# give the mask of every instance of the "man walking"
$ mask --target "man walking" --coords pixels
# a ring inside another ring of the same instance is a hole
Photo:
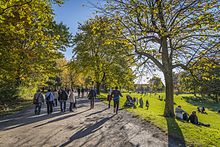
[[[54,96],[50,89],[48,89],[48,91],[45,96],[46,98],[47,109],[47,113],[50,114],[53,112],[53,108]]]
[[[91,89],[88,95],[88,99],[90,100],[90,109],[93,109],[94,107],[94,102],[96,95],[96,93],[94,89]]]
[[[111,96],[112,98],[113,96],[114,106],[114,113],[118,114],[116,113],[118,113],[119,103],[120,96],[123,97],[120,91],[119,91],[117,86],[116,85],[115,90],[112,91]]]
[[[44,102],[44,96],[41,91],[40,89],[36,91],[38,92],[34,95],[33,104],[35,104],[35,115],[39,115],[41,110],[42,105]]]
[[[68,98],[68,95],[67,91],[66,91],[63,89],[62,88],[60,95],[60,104],[61,112],[65,112],[66,110],[66,102]]]

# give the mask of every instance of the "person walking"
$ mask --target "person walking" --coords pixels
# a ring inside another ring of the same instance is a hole
[[[68,95],[67,90],[66,92],[63,88],[60,93],[60,106],[61,112],[65,112],[66,110],[66,102],[68,99]]]
[[[56,88],[53,93],[54,97],[54,106],[56,106],[57,108],[58,96],[58,92]]]
[[[120,96],[123,97],[120,91],[119,91],[117,86],[116,85],[115,90],[112,91],[111,96],[112,98],[113,96],[114,106],[114,113],[116,113],[117,115],[118,111],[119,105]]]
[[[45,96],[46,98],[47,109],[47,113],[50,114],[53,112],[53,108],[54,96],[50,89],[48,89],[48,91]]]
[[[72,112],[73,112],[74,102],[75,104],[76,99],[75,98],[75,94],[73,90],[71,89],[70,88],[69,98],[70,106],[69,107],[69,111]]]
[[[82,97],[83,99],[85,90],[83,87],[81,89]]]
[[[110,109],[111,99],[112,101],[112,99],[110,91],[109,94],[107,96],[108,105],[108,109]]]
[[[41,91],[42,90],[38,89],[34,96],[33,103],[34,105],[35,103],[35,115],[39,115],[41,111],[42,104],[44,103],[44,96]]]
[[[80,91],[81,91],[79,87],[77,89],[78,94],[78,98],[80,98]]]
[[[96,95],[96,93],[94,89],[91,89],[88,95],[88,99],[90,100],[90,109],[93,109],[94,107],[94,102]]]

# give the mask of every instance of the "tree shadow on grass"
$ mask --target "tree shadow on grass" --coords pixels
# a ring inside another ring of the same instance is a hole
[[[203,106],[211,111],[213,111],[217,112],[220,108],[220,103],[217,103],[213,101],[204,100],[199,98],[189,97],[183,97],[183,98],[186,102],[198,107],[203,107]]]
[[[186,147],[185,140],[181,130],[175,119],[176,118],[166,118],[168,131],[168,147],[175,147],[176,145],[177,143],[178,145],[178,147]]]
[[[64,143],[61,145],[60,146],[60,147],[64,147],[66,146],[75,140],[82,138],[95,132],[102,128],[102,125],[112,118],[113,117],[116,115],[112,115],[111,117],[107,117],[102,119],[96,123],[92,125],[87,126],[83,128],[71,136],[68,141]]]

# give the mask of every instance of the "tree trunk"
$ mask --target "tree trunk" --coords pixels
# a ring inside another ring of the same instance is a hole
[[[100,85],[102,85],[98,82],[96,82],[96,87],[98,96],[100,93]]]
[[[174,102],[173,104],[174,98],[173,81],[172,64],[172,55],[169,55],[167,42],[167,38],[166,37],[162,37],[161,40],[162,44],[162,58],[163,68],[164,66],[163,72],[165,80],[166,92],[165,105],[164,116],[167,117],[174,117]]]
[[[171,71],[164,73],[166,89],[166,94],[165,105],[164,116],[167,117],[172,117],[176,116],[174,114],[174,95],[173,84],[172,69],[171,70]]]

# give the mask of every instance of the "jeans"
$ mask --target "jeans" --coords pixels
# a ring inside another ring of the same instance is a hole
[[[90,99],[90,107],[91,109],[94,108],[94,102],[95,98],[94,97]]]
[[[73,108],[77,109],[76,108],[76,99],[75,102],[73,104]]]
[[[108,108],[110,108],[111,100],[109,100]]]
[[[74,103],[72,102],[70,102],[69,111],[71,111],[72,113],[73,109],[72,111]]]
[[[57,99],[54,99],[54,106],[58,107],[57,106]]]
[[[49,101],[45,103],[47,103],[47,113],[49,114],[53,112],[53,101]]]
[[[39,104],[35,104],[35,114],[39,115],[41,110],[42,103],[37,103]]]
[[[66,100],[60,100],[60,106],[61,112],[65,112],[66,108]]]
[[[119,100],[114,100],[114,113],[115,111],[117,115],[118,112],[119,104]]]

